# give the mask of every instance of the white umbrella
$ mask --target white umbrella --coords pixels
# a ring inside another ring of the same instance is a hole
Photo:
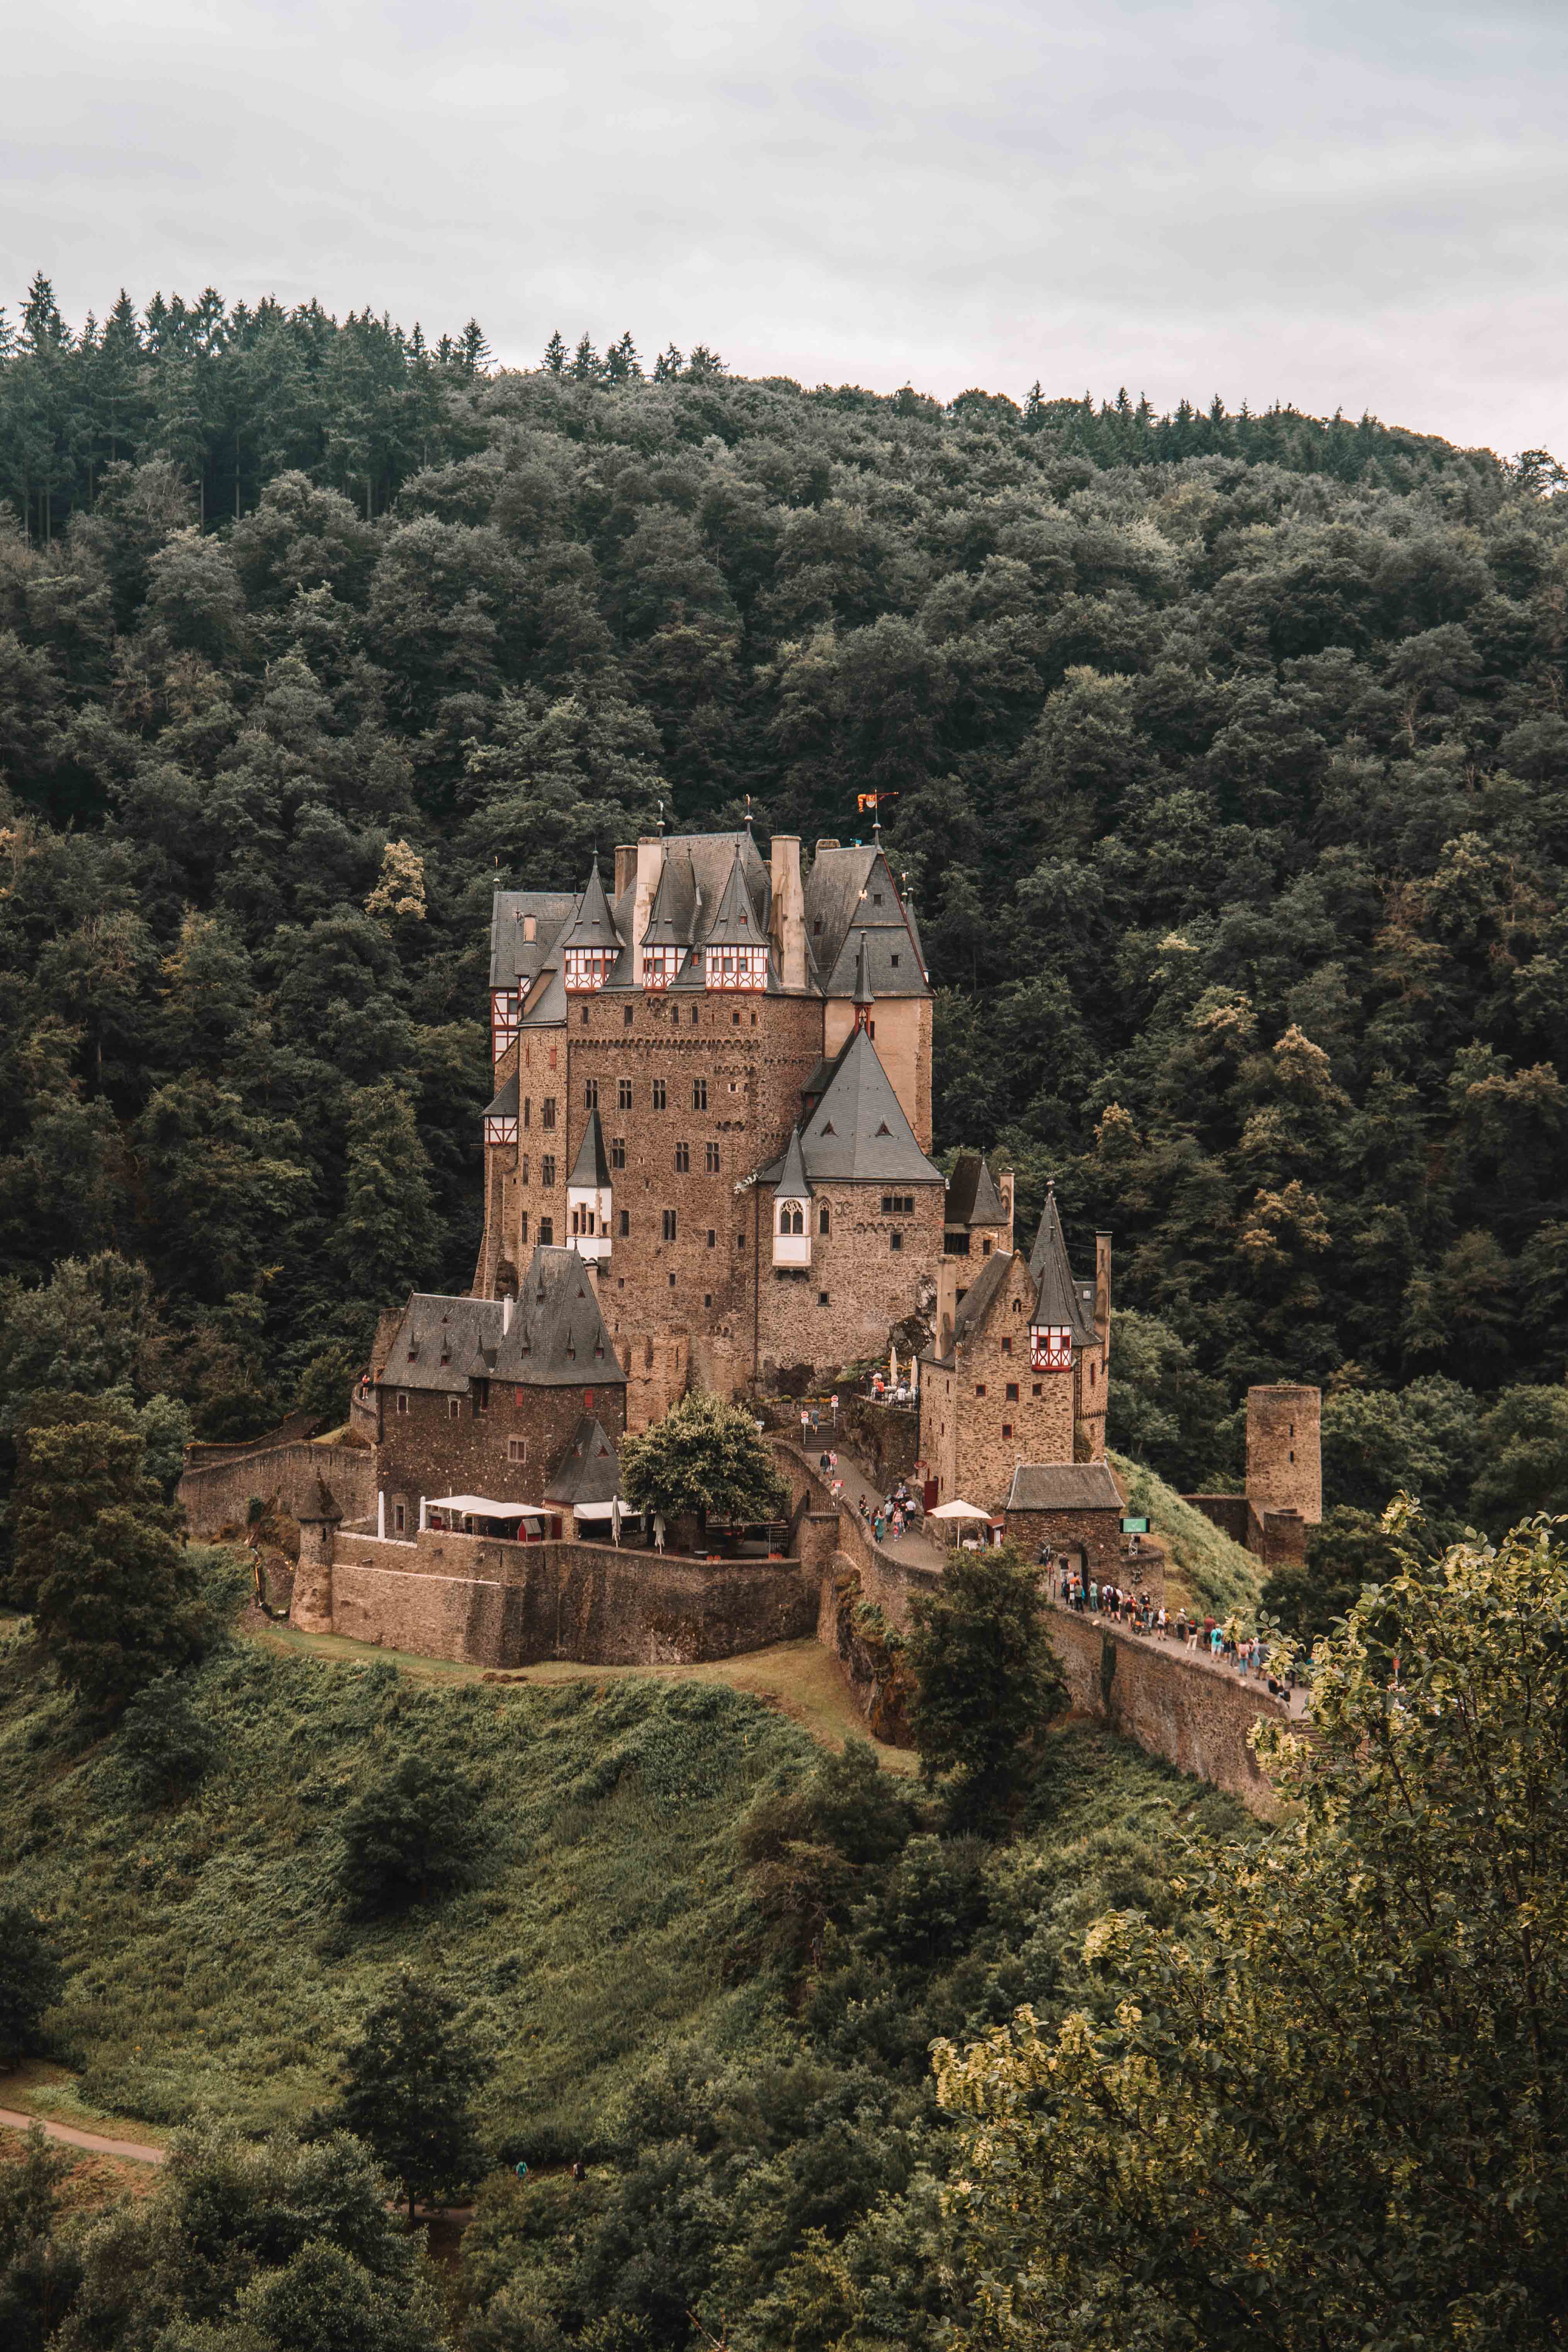
[[[959,1498],[936,1507],[927,1514],[928,1518],[941,1520],[974,1519],[989,1520],[993,1515]]]

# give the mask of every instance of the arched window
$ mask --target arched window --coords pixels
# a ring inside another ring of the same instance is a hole
[[[819,1210],[819,1233],[824,1235],[830,1234],[830,1210],[827,1204],[824,1203]]]
[[[798,1203],[794,1208],[792,1213],[791,1231],[794,1235],[799,1236],[804,1234],[805,1228],[804,1211]]]

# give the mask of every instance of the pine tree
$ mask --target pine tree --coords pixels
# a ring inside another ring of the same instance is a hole
[[[574,380],[582,382],[596,381],[603,372],[603,364],[588,334],[584,332],[581,337],[573,357],[569,372]]]
[[[390,1081],[357,1090],[350,1102],[346,1204],[335,1233],[339,1250],[352,1270],[355,1286],[365,1300],[386,1306],[403,1297],[412,1281],[429,1271],[437,1240],[427,1157],[411,1100]]]
[[[555,330],[552,334],[543,354],[542,365],[547,372],[557,377],[563,375],[567,365],[567,353],[566,347],[559,331]]]
[[[470,377],[487,373],[491,355],[490,348],[477,320],[471,316],[458,339],[457,350],[458,366],[463,373]]]
[[[369,2145],[384,2168],[403,2185],[412,2223],[416,2199],[429,2200],[471,2181],[481,2165],[469,2108],[469,2095],[483,2072],[467,2037],[457,2027],[458,2003],[437,1988],[404,1972],[390,1997],[368,2011],[346,2059],[346,2076],[336,2119]]]
[[[17,1470],[13,1503],[15,1595],[36,1620],[38,1636],[62,1680],[92,1715],[117,1715],[135,1692],[196,1653],[203,1630],[193,1569],[174,1532],[176,1517],[144,1469],[145,1440],[123,1403],[73,1393],[33,1397],[16,1437]]]
[[[673,381],[679,376],[683,363],[683,355],[672,341],[656,361],[653,378],[657,382]]]
[[[616,383],[642,380],[643,371],[639,355],[628,328],[618,341],[608,348],[605,357],[605,370],[607,380]]]

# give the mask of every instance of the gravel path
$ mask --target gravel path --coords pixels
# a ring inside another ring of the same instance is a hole
[[[47,2137],[90,2152],[153,2164],[163,2164],[166,2151],[148,2145],[114,2138],[65,2125],[47,2118],[0,2108],[0,2125],[26,2131],[37,2123]]]

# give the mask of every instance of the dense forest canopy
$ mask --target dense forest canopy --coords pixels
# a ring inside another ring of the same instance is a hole
[[[535,371],[495,372],[477,323],[432,345],[374,316],[159,299],[70,332],[39,277],[0,350],[0,1256],[13,1272],[0,1396],[48,1380],[184,1397],[208,1434],[247,1432],[299,1399],[330,1406],[360,1358],[375,1309],[409,1283],[466,1287],[478,1238],[487,919],[493,883],[580,884],[589,860],[668,812],[689,825],[737,820],[847,838],[872,792],[917,905],[937,987],[937,1145],[983,1144],[1016,1167],[1026,1215],[1054,1173],[1071,1226],[1115,1231],[1120,1304],[1133,1310],[1167,1466],[1191,1479],[1235,1467],[1233,1408],[1247,1381],[1287,1374],[1473,1415],[1500,1391],[1562,1381],[1568,1346],[1568,1205],[1562,1175],[1568,1031],[1568,500],[1544,452],[1511,462],[1376,424],[1029,395],[932,398],[732,377],[716,353],[552,343]]]

